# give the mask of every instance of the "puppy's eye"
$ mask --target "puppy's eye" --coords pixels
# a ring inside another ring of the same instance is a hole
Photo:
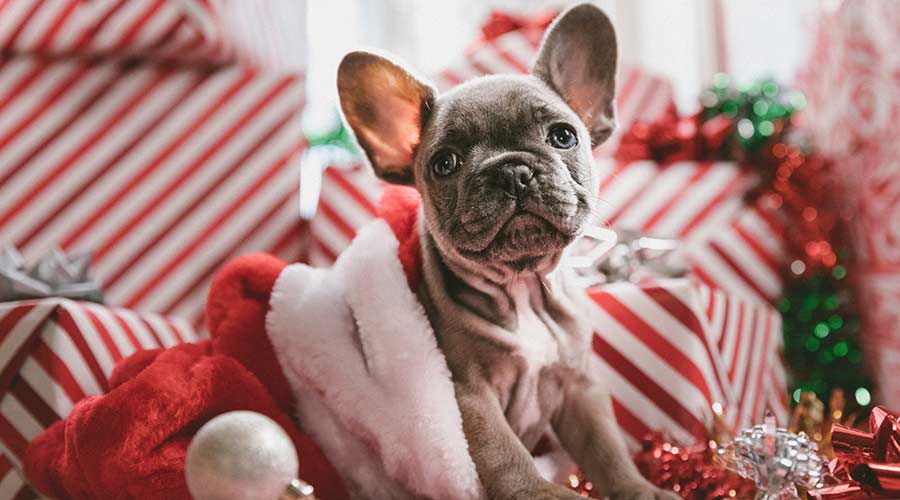
[[[458,155],[450,151],[442,151],[435,156],[432,161],[432,169],[435,175],[439,177],[447,176],[456,171],[460,164],[460,160]]]
[[[578,139],[575,130],[570,125],[564,124],[557,124],[550,128],[547,139],[548,143],[555,148],[560,149],[571,149],[578,145]]]

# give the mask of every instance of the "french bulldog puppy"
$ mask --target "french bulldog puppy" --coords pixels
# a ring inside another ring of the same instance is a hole
[[[614,129],[614,97],[617,51],[614,27],[601,9],[582,3],[563,13],[549,28],[531,75],[488,76],[471,80],[442,95],[391,60],[365,51],[347,54],[339,67],[338,86],[343,114],[378,176],[392,183],[414,185],[423,197],[420,223],[423,269],[418,291],[452,374],[468,446],[487,497],[493,500],[579,499],[577,494],[541,479],[529,452],[541,437],[550,432],[603,494],[617,500],[679,498],[649,484],[630,461],[604,386],[588,372],[592,329],[582,321],[584,294],[557,266],[566,247],[576,239],[591,214],[594,195],[592,148],[604,141]]]

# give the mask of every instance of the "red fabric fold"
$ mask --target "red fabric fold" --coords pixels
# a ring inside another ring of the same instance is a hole
[[[112,374],[109,393],[79,401],[68,418],[55,424],[30,444],[24,459],[26,476],[39,491],[58,499],[130,499],[167,500],[190,499],[184,478],[184,458],[192,436],[204,423],[215,416],[233,410],[253,410],[268,416],[283,426],[297,447],[300,463],[298,476],[315,485],[318,499],[335,500],[347,497],[342,481],[314,443],[298,429],[291,418],[294,402],[265,331],[265,318],[272,286],[286,264],[270,255],[254,255],[237,258],[218,274],[212,286],[207,307],[207,319],[213,339],[193,344],[184,344],[165,350],[143,351],[121,361]]]

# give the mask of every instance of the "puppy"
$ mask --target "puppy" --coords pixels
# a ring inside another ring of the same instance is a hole
[[[608,394],[587,370],[592,330],[581,319],[585,295],[557,266],[566,247],[579,235],[593,208],[592,148],[604,141],[614,129],[614,94],[617,52],[614,30],[605,13],[588,3],[570,8],[550,26],[530,75],[489,76],[471,80],[441,95],[394,62],[369,52],[352,52],[342,59],[337,84],[344,116],[378,176],[389,182],[416,186],[422,197],[421,232],[423,267],[418,292],[451,371],[469,449],[487,497],[496,500],[577,499],[581,496],[540,478],[529,451],[545,433],[554,436],[602,493],[614,499],[676,499],[645,481],[629,458],[613,415]]]

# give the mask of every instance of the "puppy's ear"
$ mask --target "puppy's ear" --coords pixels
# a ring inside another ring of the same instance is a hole
[[[610,20],[599,8],[591,4],[583,3],[570,8],[558,17],[548,28],[532,73],[544,81],[561,96],[579,116],[590,132],[593,146],[597,146],[609,137],[615,126],[614,94],[617,59],[617,47],[614,29]]]
[[[433,104],[435,92],[431,87],[419,81],[399,65],[381,56],[372,53],[357,51],[346,55],[339,66],[338,75],[338,88],[341,106],[344,116],[378,176],[390,182],[401,184],[411,184],[413,180],[412,161],[413,150],[419,142],[422,127]]]

